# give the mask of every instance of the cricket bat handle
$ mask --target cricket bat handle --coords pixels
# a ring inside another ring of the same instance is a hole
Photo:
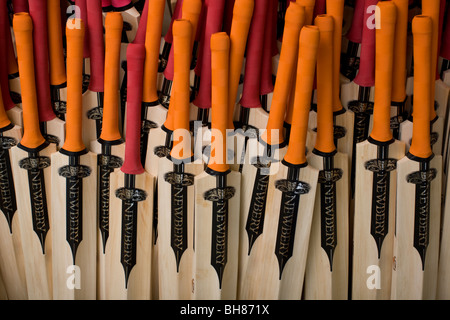
[[[90,62],[91,73],[89,86],[89,90],[96,92],[104,92],[104,52],[103,29],[103,21],[101,0],[89,0],[87,3],[87,29],[89,34]]]
[[[63,84],[67,81],[63,47],[62,29],[60,0],[47,0],[48,34],[49,56],[50,84],[57,86]]]

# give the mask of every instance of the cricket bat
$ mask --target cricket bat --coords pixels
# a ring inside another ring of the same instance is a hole
[[[111,175],[115,172],[119,170],[123,163],[125,147],[119,128],[119,80],[120,58],[121,39],[123,23],[123,19],[121,14],[117,12],[107,12],[105,19],[105,67],[104,107],[103,111],[102,128],[100,136],[97,140],[92,141],[90,145],[90,150],[97,155],[97,216],[98,220],[97,261],[97,266],[98,270],[97,277],[97,296],[99,300],[104,300],[106,296],[106,245],[109,238],[109,225],[111,208],[110,203]]]
[[[353,14],[350,28],[343,38],[342,41],[343,41],[342,45],[346,46],[345,53],[342,60],[341,67],[341,71],[344,76],[352,82],[355,77],[358,71],[359,65],[360,49],[362,40],[362,34],[364,19],[364,0],[356,0],[355,2]]]
[[[395,228],[397,169],[397,161],[405,155],[405,145],[400,141],[394,139],[390,126],[390,113],[395,26],[396,20],[396,5],[392,2],[379,2],[377,6],[376,25],[375,92],[373,114],[373,127],[368,139],[356,145],[354,212],[353,254],[352,269],[352,300],[363,300],[389,299],[391,295],[391,284],[393,257],[393,244]]]
[[[177,97],[173,100],[174,116],[173,147],[169,156],[160,158],[158,166],[158,233],[159,299],[166,300],[180,299],[185,300],[192,299],[193,286],[192,277],[194,262],[194,178],[203,171],[203,164],[201,159],[195,159],[192,151],[191,136],[189,128],[189,116],[190,102],[189,79],[191,58],[192,26],[189,20],[175,20],[173,25],[174,77],[172,94]]]
[[[90,48],[89,33],[85,34],[83,49],[83,94],[86,93],[89,87],[91,74]],[[88,21],[87,10],[87,0],[77,0],[69,2],[70,6],[68,6],[67,10],[72,9],[73,13],[65,22],[71,22],[76,23],[80,20],[69,19],[72,18],[78,18],[85,22],[86,28],[88,28],[87,21]],[[79,27],[78,25],[74,25],[75,28]],[[90,143],[90,140],[85,142]],[[74,4],[76,6],[71,6]]]
[[[139,24],[140,19],[140,15],[136,8],[131,0],[111,0],[112,10],[116,12],[120,12],[122,14],[124,23],[124,28],[123,33],[122,42],[127,43],[131,42],[135,39]]]
[[[231,170],[226,162],[227,149],[226,142],[226,131],[228,123],[228,86],[230,38],[224,31],[212,34],[210,43],[211,53],[211,136],[211,151],[206,169],[194,178],[195,202],[195,255],[193,281],[193,297],[197,300],[217,300],[236,299],[237,295],[238,265],[239,235],[240,173]]]
[[[221,0],[217,1],[206,0],[203,18],[203,30],[199,44],[199,51],[197,60],[197,64],[194,70],[195,78],[195,82],[193,91],[194,95],[194,99],[191,104],[190,111],[191,127],[194,127],[194,149],[196,154],[204,153],[204,162],[207,162],[208,155],[210,151],[211,133],[210,134],[211,111],[211,60],[210,39],[212,34],[222,31],[223,25],[223,20],[225,5],[225,1]]]
[[[405,157],[398,161],[397,168],[397,198],[394,258],[395,263],[392,276],[392,299],[399,300],[435,300],[437,289],[441,215],[442,156],[433,154],[430,137],[430,110],[432,106],[430,98],[430,83],[435,82],[430,73],[431,64],[432,18],[428,16],[417,15],[412,19],[414,70],[414,104],[413,135],[411,145]]]
[[[106,276],[106,291],[108,300],[149,300],[151,296],[152,279],[151,275],[152,269],[152,263],[153,199],[154,177],[145,171],[140,160],[140,133],[143,71],[145,56],[145,44],[130,43],[127,48],[128,88],[127,103],[125,157],[121,170],[115,172],[111,178],[111,199],[110,238],[106,247],[107,263]]]
[[[103,18],[101,0],[91,0],[86,2],[87,15],[85,25],[88,32],[86,35],[89,46],[89,59],[90,73],[89,86],[87,91],[83,93],[82,109],[83,143],[89,148],[91,141],[98,139],[100,135],[102,126],[102,117],[104,98],[104,59],[105,52],[103,30]]]
[[[0,139],[2,147],[0,157],[0,189],[3,196],[0,199],[0,230],[0,272],[3,277],[3,284],[5,292],[11,300],[24,300],[28,298],[26,284],[23,252],[21,242],[20,226],[17,208],[17,200],[11,160],[11,148],[18,144],[22,136],[22,132],[21,128],[11,122],[8,117],[4,108],[3,100],[0,93]]]
[[[333,126],[333,66],[334,20],[332,15],[318,15],[315,19],[315,25],[319,27],[320,33],[320,39],[317,58],[316,76],[317,82],[317,132],[314,149],[309,153],[307,160],[309,164],[319,170],[319,174],[311,230],[305,274],[304,298],[308,300],[348,300],[349,258],[349,192],[348,155],[338,151],[336,147]]]
[[[11,149],[11,158],[17,201],[17,209],[20,227],[21,243],[23,251],[28,295],[28,299],[35,300],[52,300],[52,226],[51,209],[52,187],[50,179],[51,169],[51,155],[56,152],[56,145],[48,142],[43,136],[39,127],[38,103],[36,90],[33,51],[33,24],[29,13],[19,13],[14,15],[13,25],[18,55],[18,61],[22,92],[22,105],[25,112],[24,123],[24,134],[19,144]]]
[[[434,107],[430,109],[431,132],[431,141],[434,154],[438,155],[442,155],[442,151],[444,143],[444,126],[449,96],[450,88],[443,83],[439,76],[439,72],[437,72],[437,64],[439,39],[439,35],[441,27],[439,23],[440,18],[441,0],[422,1],[422,15],[430,16],[433,20],[432,55],[432,63],[430,71],[434,80],[430,85],[431,87],[431,97]],[[413,125],[411,120],[403,122],[400,131],[401,131],[400,140],[404,141],[408,149],[410,145],[412,137],[412,129]],[[414,105],[411,105],[412,117],[414,116]]]
[[[8,55],[2,54],[0,58],[0,83],[3,100],[4,107],[8,117],[13,123],[23,129],[22,109],[20,103],[20,99],[14,101],[12,97],[14,89],[10,85],[8,70]],[[7,4],[7,0],[2,0],[0,3],[0,43],[2,48],[8,48],[8,31],[10,34],[10,27]]]
[[[290,90],[290,81],[295,71],[291,67],[298,58],[298,51],[300,31],[303,26],[305,15],[304,7],[293,1],[286,10],[282,44],[276,81],[267,125],[256,145],[251,140],[246,149],[245,162],[242,169],[241,182],[240,226],[239,253],[239,275],[245,276],[249,259],[253,255],[252,248],[260,236],[265,232],[263,228],[266,215],[272,214],[268,209],[268,196],[270,174],[274,174],[272,166],[278,167],[280,161],[284,158],[287,148],[284,136],[284,130],[283,126],[288,94]],[[238,293],[244,279],[239,276]]]
[[[248,143],[257,141],[259,132],[258,129],[267,127],[268,114],[261,106],[260,91],[262,56],[262,50],[264,43],[264,28],[270,0],[263,0],[254,3],[254,7],[249,29],[246,52],[246,61],[244,67],[243,90],[239,101],[236,105],[235,112],[237,112],[237,122],[235,126],[234,140],[235,144],[235,163],[239,166],[238,169],[241,173],[245,161],[246,149]]]
[[[269,187],[267,199],[267,214],[264,219],[264,231],[253,245],[252,254],[249,259],[246,272],[242,277],[243,281],[240,291],[239,299],[260,300],[281,300],[300,299],[302,294],[309,240],[319,171],[311,166],[306,160],[306,139],[308,128],[308,121],[315,73],[316,59],[319,42],[319,27],[306,24],[300,31],[297,66],[294,108],[288,148],[283,160],[276,166],[273,162],[270,170],[275,170],[269,179]]]
[[[229,94],[228,101],[229,105],[228,114],[228,127],[229,133],[227,142],[232,144],[227,148],[232,151],[233,158],[230,164],[230,169],[237,171],[241,168],[240,164],[238,163],[241,158],[237,153],[235,134],[235,128],[237,124],[235,121],[235,111],[238,110],[237,104],[240,98],[240,92],[242,88],[241,80],[249,31],[255,5],[254,0],[237,0],[234,4],[232,13],[231,24],[229,34],[230,40],[229,83]],[[241,143],[243,142],[241,138]]]
[[[66,27],[67,49],[67,88],[66,137],[63,147],[51,156],[52,213],[53,239],[53,299],[58,300],[89,300],[96,299],[97,247],[97,212],[96,208],[97,192],[97,158],[95,154],[89,151],[83,141],[82,89],[83,75],[83,47],[85,28],[83,20],[73,22],[69,19]],[[79,28],[71,28],[74,24],[78,24]]]
[[[67,100],[67,82],[64,51],[63,44],[61,9],[60,0],[47,0],[48,35],[49,70],[51,97],[52,106],[56,116],[62,120],[65,120],[65,115]]]
[[[48,33],[47,0],[42,1],[33,1],[29,3],[29,13],[32,19],[33,25],[33,38],[36,90],[40,125],[42,133],[45,139],[52,143],[56,144],[59,149],[64,142],[65,130],[65,122],[56,116],[52,106],[51,95],[49,66]]]

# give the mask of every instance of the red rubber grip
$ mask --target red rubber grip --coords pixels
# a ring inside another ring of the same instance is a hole
[[[198,64],[201,64],[200,85],[198,93],[193,103],[196,106],[200,108],[211,108],[211,54],[210,39],[212,34],[219,32],[222,28],[224,8],[225,8],[225,0],[205,0],[205,8],[206,12],[204,32],[200,41],[202,42],[202,49],[199,53]]]
[[[145,170],[142,165],[140,157],[140,143],[141,121],[141,108],[143,87],[143,73],[145,57],[145,44],[130,43],[127,48],[127,97],[126,132],[125,153],[123,166],[121,168],[122,172],[135,175],[143,173]]]
[[[231,30],[231,26],[232,22],[234,5],[235,4],[235,0],[227,0],[225,4],[224,14],[223,25],[223,31],[224,31],[229,35]]]
[[[88,20],[87,9],[87,0],[75,0],[75,4],[80,10],[80,17],[76,16],[76,18],[80,18],[84,23],[85,27],[85,32],[83,50],[83,58],[87,58],[90,57],[89,34]]]
[[[375,7],[379,0],[365,0],[364,9],[364,14],[362,36],[360,59],[360,63],[359,70],[354,80],[354,82],[360,86],[365,87],[370,87],[374,86],[375,82],[375,27],[374,23],[375,11]]]
[[[111,0],[102,0],[102,7],[108,7],[112,5],[111,2]]]
[[[15,106],[15,105],[11,98],[9,89],[8,68],[7,54],[0,54],[0,80],[1,92],[4,106],[5,110],[9,110]],[[6,0],[0,0],[0,48],[7,48],[7,41],[6,34],[9,30],[9,21],[7,7],[6,8],[7,2]]]
[[[25,12],[29,12],[28,0],[12,0],[13,8],[14,13]]]
[[[272,69],[273,45],[273,38],[276,37],[276,20],[274,25],[273,13],[278,9],[275,5],[274,0],[269,0],[268,7],[266,23],[265,28],[265,33],[263,53],[262,59],[261,74],[260,95],[264,95],[268,94],[273,91],[274,88],[272,78]]]
[[[242,97],[240,101],[240,106],[248,108],[255,108],[260,107],[261,103],[260,98],[261,70],[263,56],[264,36],[266,20],[268,10],[269,0],[260,0],[255,2],[254,11],[250,27],[247,48],[246,60],[244,77]]]
[[[138,43],[145,44],[146,31],[147,27],[148,11],[148,4],[150,0],[146,0],[144,6],[140,19],[136,35],[134,41],[133,39],[133,43]]]
[[[361,43],[362,39],[362,33],[364,17],[364,5],[365,1],[363,0],[355,0],[356,4],[355,5],[351,26],[346,36],[348,40],[354,43]]]
[[[326,0],[316,0],[313,12],[313,22],[316,16],[323,14],[326,14]],[[357,1],[359,0],[355,0]]]
[[[168,43],[172,43],[173,41],[173,35],[172,31],[173,25],[174,20],[181,18],[181,10],[183,2],[183,0],[178,0],[175,6],[171,21],[167,32],[164,38],[164,41]]]
[[[114,8],[120,8],[125,7],[129,5],[130,5],[131,1],[132,0],[111,0],[111,3]]]
[[[89,90],[96,92],[104,92],[104,55],[103,24],[103,20],[101,0],[89,0],[87,3],[87,27],[89,35],[90,59],[90,77]]]
[[[39,121],[42,122],[50,121],[56,117],[51,104],[50,84],[49,63],[48,41],[47,8],[47,0],[40,1],[30,1],[29,6],[30,15],[33,23],[33,37],[34,55],[35,73],[37,98],[39,117]]]
[[[444,58],[448,60],[450,60],[450,13],[450,5],[447,9],[446,15],[445,24],[442,35],[440,51],[440,55]]]

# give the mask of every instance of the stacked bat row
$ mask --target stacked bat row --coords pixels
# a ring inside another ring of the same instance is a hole
[[[0,44],[5,54],[0,56],[2,142],[0,200],[0,294],[7,299],[450,299],[450,232],[447,178],[448,133],[447,116],[450,44],[445,1],[362,0],[346,5],[343,0],[203,0],[177,0],[168,30],[162,39],[167,5],[165,0],[117,1],[0,0]],[[67,6],[75,15],[65,18]]]

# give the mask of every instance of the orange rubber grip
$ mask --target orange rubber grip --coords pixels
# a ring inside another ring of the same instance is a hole
[[[434,81],[430,74],[431,64],[431,53],[433,21],[429,16],[417,15],[412,19],[413,44],[414,66],[414,83],[413,102],[414,106],[413,129],[412,140],[409,152],[416,157],[427,158],[432,155],[432,150],[430,140],[430,114],[429,109],[431,108],[430,91],[431,85]]]
[[[393,0],[397,9],[397,14],[395,36],[394,55],[393,72],[392,101],[397,102],[403,102],[406,98],[406,67],[407,45],[408,12],[408,4],[409,0]]]
[[[333,79],[334,49],[334,28],[335,26],[333,17],[329,15],[318,15],[315,20],[315,25],[319,27],[320,33],[320,39],[317,57],[317,124],[317,132],[315,145],[315,149],[324,153],[330,153],[336,150],[334,142],[333,104],[333,96],[334,88],[332,80]]]
[[[375,89],[373,119],[373,128],[370,136],[375,140],[381,142],[386,142],[392,140],[393,136],[390,127],[390,112],[392,85],[393,57],[396,17],[396,5],[391,1],[385,1],[377,3],[376,24],[377,24],[375,38],[376,45],[375,52]]]
[[[228,129],[234,129],[233,118],[239,84],[246,47],[248,36],[254,8],[254,0],[236,0],[234,4],[230,33],[230,50],[229,73],[229,93],[228,102],[229,106],[228,117]]]
[[[48,35],[49,59],[50,85],[61,85],[67,81],[63,48],[62,26],[61,21],[61,11],[60,0],[47,0]]]
[[[86,148],[83,142],[82,135],[82,106],[83,56],[83,52],[85,29],[85,23],[80,19],[68,19],[66,28],[67,50],[67,100],[66,123],[66,139],[63,146],[63,149],[69,152],[80,152]],[[78,25],[78,28],[72,28],[68,26]]]
[[[295,73],[292,67],[298,57],[298,51],[300,31],[304,23],[305,15],[305,8],[294,2],[289,5],[286,11],[282,45],[280,55],[276,80],[272,100],[267,126],[261,138],[269,145],[277,145],[284,142],[283,125],[288,95],[292,84],[292,79]],[[272,137],[278,137],[278,141],[273,141]],[[278,131],[278,134],[272,134],[272,130]]]
[[[431,64],[430,72],[433,80],[436,78],[436,71],[438,48],[439,38],[439,22],[440,4],[440,0],[427,0],[422,2],[422,15],[429,16],[432,20],[432,31]],[[430,108],[430,120],[433,121],[437,116],[434,106],[435,98],[435,82],[433,81],[430,85],[431,92],[430,93],[430,99],[432,102],[432,108]]]
[[[301,4],[299,5],[305,8],[305,20],[304,24],[306,25],[310,25],[313,23],[314,9],[316,0],[297,0],[296,3]]]
[[[18,13],[14,15],[13,26],[16,42],[16,48],[18,56],[18,62],[21,87],[23,115],[23,121],[24,133],[20,144],[27,148],[33,149],[42,145],[46,141],[40,131],[36,89],[35,78],[33,50],[33,26],[31,16],[27,13]]]
[[[157,84],[157,79],[159,55],[160,46],[165,5],[166,1],[164,0],[154,0],[149,2],[148,7],[148,11],[145,42],[146,56],[144,66],[143,95],[143,102],[153,102],[158,101]]]
[[[123,22],[122,14],[119,12],[108,12],[105,19],[105,64],[106,68],[104,68],[105,76],[103,116],[102,127],[100,138],[105,141],[116,141],[122,138],[119,129],[119,83],[120,61],[121,38],[122,34]]]
[[[327,14],[333,17],[334,22],[333,63],[333,112],[340,112],[343,108],[340,98],[340,59],[341,53],[342,31],[343,18],[344,8],[344,0],[326,0],[326,10]]]
[[[184,54],[188,54],[191,59],[193,46],[195,39],[196,31],[198,26],[202,5],[201,1],[195,0],[184,0],[182,7],[182,15],[181,19],[189,21],[191,23],[192,33],[190,45],[190,49]],[[175,127],[173,122],[174,116],[174,109],[173,105],[175,100],[175,95],[172,90],[167,116],[164,125],[168,130],[174,130]],[[174,59],[174,53],[172,49],[170,56],[169,54],[168,66],[166,69],[166,73],[172,64],[170,59]]]
[[[315,74],[316,59],[319,43],[319,36],[320,32],[318,26],[307,25],[301,29],[299,41],[299,52],[298,56],[295,93],[295,97],[293,109],[293,114],[289,145],[284,160],[293,165],[300,165],[306,163],[306,140],[308,128],[309,112]]]
[[[208,164],[209,169],[218,172],[225,172],[229,170],[229,166],[227,163],[227,137],[228,117],[229,69],[229,60],[230,40],[226,32],[212,33],[210,44],[211,52],[211,71],[212,79],[211,96],[212,100],[211,107],[212,108],[211,123],[212,136],[210,160]]]
[[[180,160],[187,159],[192,157],[191,138],[189,130],[190,90],[189,84],[190,74],[190,61],[191,55],[189,54],[190,50],[191,39],[193,35],[192,30],[192,26],[189,20],[178,19],[173,22],[173,37],[174,59],[174,76],[172,93],[176,96],[173,106],[173,124],[175,129],[173,133],[173,147],[171,151],[171,157]]]

